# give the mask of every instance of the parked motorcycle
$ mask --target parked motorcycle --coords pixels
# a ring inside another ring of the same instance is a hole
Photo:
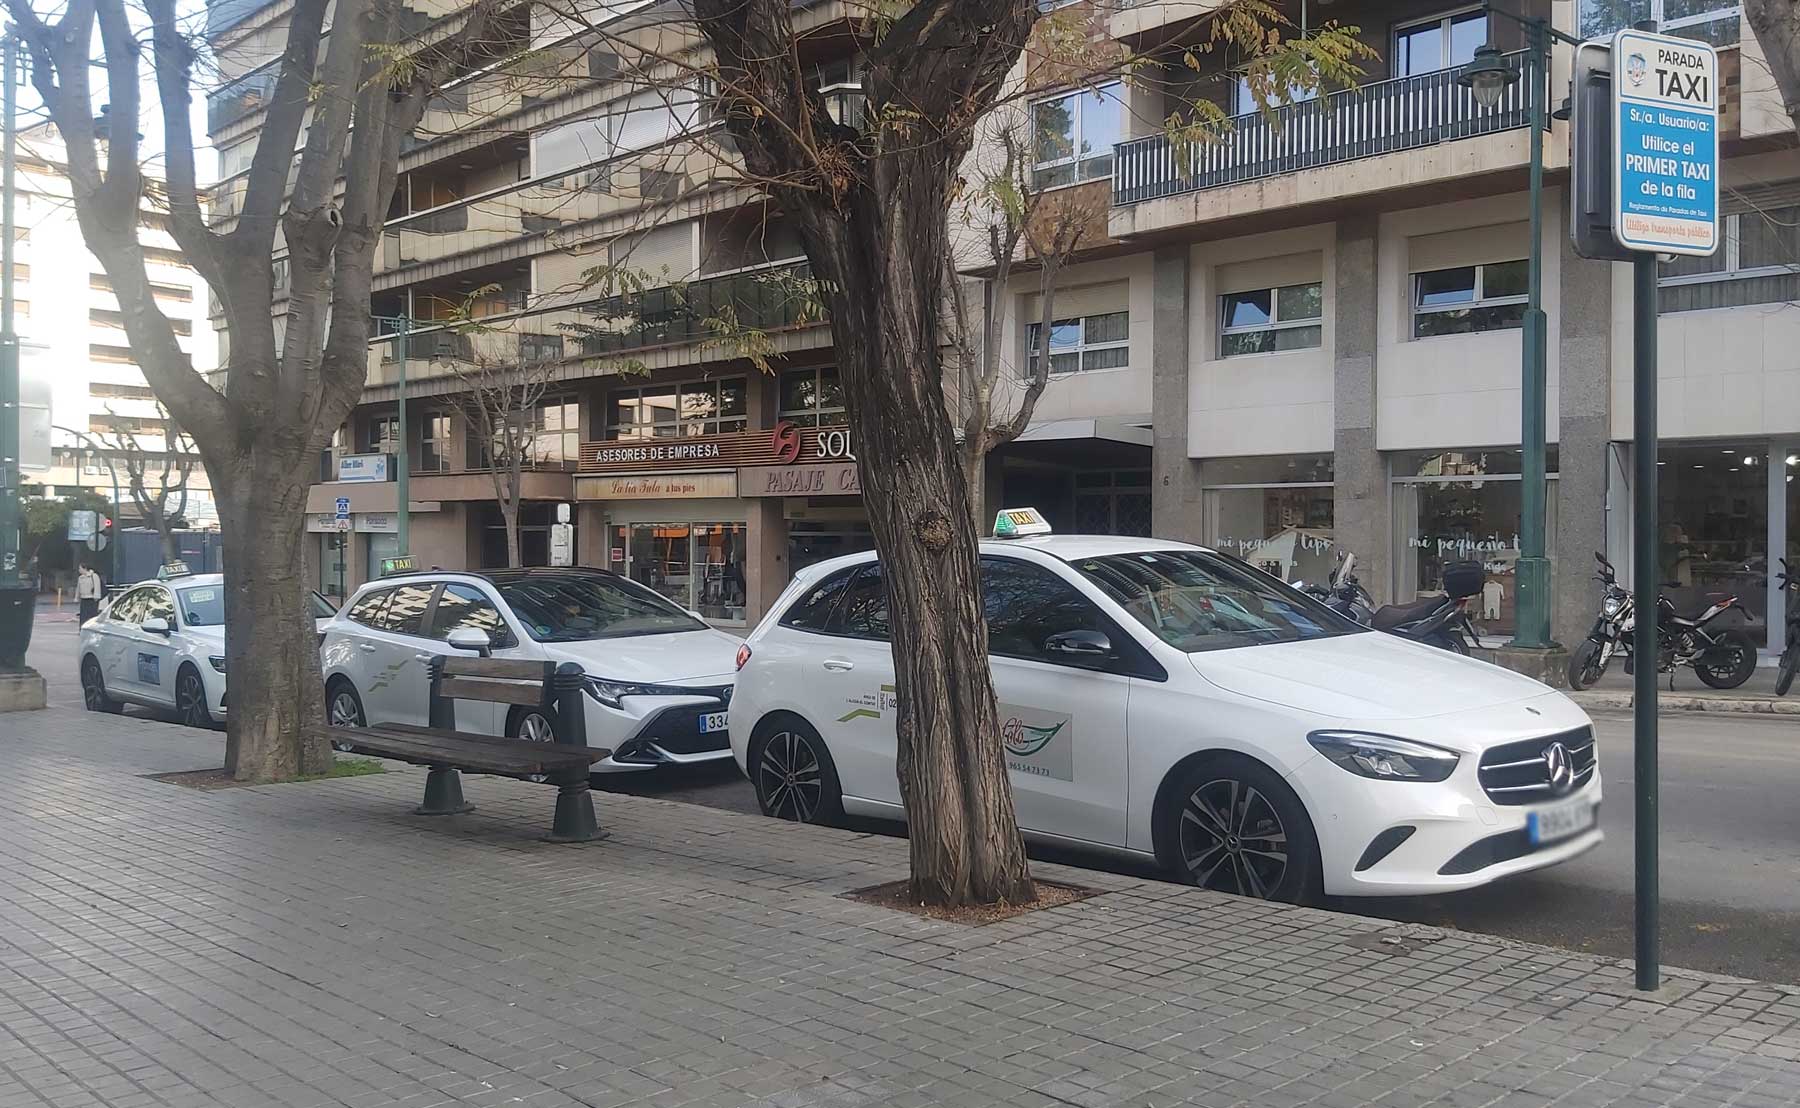
[[[1786,696],[1800,667],[1800,580],[1792,576],[1785,559],[1780,559],[1781,569],[1779,579],[1786,602],[1786,628],[1785,647],[1781,658],[1775,687],[1776,695]]]
[[[1677,667],[1691,666],[1704,684],[1717,689],[1732,689],[1744,684],[1754,672],[1758,656],[1754,640],[1740,627],[1715,627],[1716,621],[1731,609],[1748,614],[1735,595],[1713,604],[1695,618],[1679,616],[1671,600],[1659,594],[1657,672],[1672,674]],[[1596,577],[1605,587],[1600,613],[1587,638],[1572,651],[1567,672],[1570,689],[1585,690],[1600,679],[1615,656],[1624,655],[1627,674],[1635,671],[1635,606],[1632,594],[1617,583],[1615,569],[1601,553],[1594,554],[1600,568]],[[1679,587],[1672,583],[1664,583],[1664,587]]]
[[[1480,593],[1486,575],[1479,563],[1457,563],[1445,568],[1446,596],[1428,596],[1406,605],[1384,605],[1377,610],[1370,595],[1354,574],[1355,554],[1346,554],[1324,586],[1295,584],[1328,606],[1359,624],[1467,656],[1480,640],[1466,609],[1470,598]]]

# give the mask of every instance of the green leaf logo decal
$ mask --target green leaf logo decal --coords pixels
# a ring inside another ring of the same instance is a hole
[[[1028,757],[1041,751],[1058,735],[1069,721],[1065,720],[1052,727],[1036,727],[1028,725],[1016,717],[1011,717],[1003,723],[1002,736],[1006,751],[1014,756]]]

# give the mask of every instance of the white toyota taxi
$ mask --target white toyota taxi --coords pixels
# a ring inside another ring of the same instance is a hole
[[[321,651],[329,723],[340,727],[379,722],[426,725],[429,711],[429,663],[434,656],[462,652],[491,653],[492,657],[578,664],[586,671],[587,740],[614,752],[593,767],[600,774],[731,759],[726,730],[738,638],[718,630],[648,588],[614,573],[585,567],[478,571],[406,572],[364,584],[325,627]],[[459,730],[551,742],[553,724],[540,708],[457,701],[455,708]]]
[[[1598,845],[1601,789],[1592,723],[1571,700],[1535,681],[1485,663],[1362,628],[1242,561],[1184,543],[1106,536],[1055,536],[1031,510],[1002,512],[997,530],[1017,536],[980,545],[992,672],[1018,822],[1032,839],[1154,858],[1175,877],[1218,890],[1293,902],[1328,895],[1425,894],[1461,889],[1568,860]],[[801,572],[744,644],[730,718],[731,745],[768,815],[814,823],[849,814],[903,819],[895,765],[896,695],[882,567],[872,553],[826,561]]]

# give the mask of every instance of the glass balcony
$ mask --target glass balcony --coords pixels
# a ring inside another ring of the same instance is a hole
[[[1505,88],[1497,105],[1483,108],[1457,80],[1466,66],[1370,83],[1315,99],[1233,118],[1229,129],[1188,140],[1165,133],[1120,143],[1114,149],[1113,204],[1124,205],[1527,127],[1532,84],[1546,79],[1528,50],[1503,55],[1522,79]]]

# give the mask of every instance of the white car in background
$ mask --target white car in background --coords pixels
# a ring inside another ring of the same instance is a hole
[[[1528,678],[1472,659],[1364,629],[1242,561],[1197,547],[1151,539],[1041,535],[980,545],[992,672],[1017,820],[1031,839],[1155,859],[1175,878],[1223,891],[1294,902],[1332,895],[1424,894],[1463,889],[1570,859],[1599,844],[1600,783],[1592,722],[1569,698]],[[904,819],[896,775],[896,695],[882,567],[872,554],[858,554],[804,569],[745,643],[731,713],[731,743],[767,814],[814,823],[851,815]]]
[[[91,711],[118,712],[127,703],[173,710],[183,723],[196,727],[211,727],[225,718],[228,708],[225,648],[224,579],[221,574],[192,574],[176,571],[156,580],[142,582],[119,593],[79,630],[79,669],[85,705]],[[315,592],[308,595],[309,613],[320,627],[335,613],[329,602]]]
[[[329,723],[347,728],[379,723],[429,724],[429,662],[437,655],[481,652],[497,658],[579,664],[585,672],[586,741],[615,753],[595,765],[596,773],[637,771],[731,759],[726,726],[739,638],[717,630],[648,588],[612,572],[579,568],[412,572],[382,578],[361,587],[325,627],[321,646]],[[455,701],[457,730],[550,742],[553,723],[542,708]]]

